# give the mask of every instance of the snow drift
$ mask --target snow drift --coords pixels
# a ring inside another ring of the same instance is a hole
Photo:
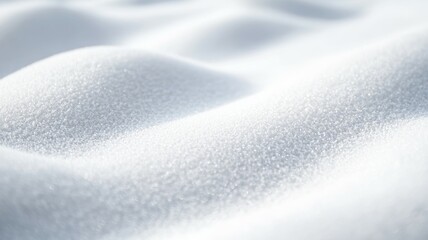
[[[1,3],[0,32],[0,87],[0,239],[423,239],[427,238],[428,210],[428,152],[426,148],[428,137],[428,33],[423,1],[413,0],[405,4],[399,1],[270,1],[245,0],[239,1],[102,1],[32,2],[5,1]]]

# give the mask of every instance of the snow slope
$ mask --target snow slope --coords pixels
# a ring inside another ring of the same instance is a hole
[[[256,0],[216,1],[201,0],[129,1],[102,0],[57,2],[51,1],[0,1],[0,163],[0,239],[325,239],[427,239],[428,218],[428,28],[425,1],[378,0],[374,1]]]
[[[3,128],[1,143],[8,146],[22,148],[27,151],[40,151],[57,152],[68,151],[75,145],[87,144],[99,139],[112,137],[125,131],[148,126],[189,114],[220,104],[248,92],[249,88],[247,83],[235,78],[186,61],[156,54],[120,48],[87,48],[66,53],[38,62],[5,78],[1,82],[0,113],[3,117],[1,124]]]

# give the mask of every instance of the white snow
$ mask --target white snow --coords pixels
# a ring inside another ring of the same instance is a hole
[[[0,162],[0,239],[260,239],[428,239],[428,51],[427,2],[420,0],[341,1],[337,0],[219,0],[120,1],[116,0],[72,1],[4,1],[0,2]]]

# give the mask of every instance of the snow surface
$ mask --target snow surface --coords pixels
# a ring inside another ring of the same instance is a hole
[[[0,239],[196,239],[338,239],[428,239],[428,27],[427,2],[422,0],[378,0],[374,1],[338,0],[164,0],[22,1],[2,0],[0,8]]]

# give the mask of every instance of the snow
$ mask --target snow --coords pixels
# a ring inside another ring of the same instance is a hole
[[[10,147],[17,147],[27,151],[58,152],[68,151],[75,145],[82,145],[106,138],[110,138],[127,131],[138,128],[147,127],[200,111],[225,102],[249,92],[249,85],[233,76],[216,72],[199,65],[172,57],[152,53],[121,48],[96,47],[76,50],[55,56],[38,62],[4,78],[1,82],[0,113],[3,117],[0,123],[3,127],[1,135],[1,143]]]
[[[210,1],[206,0],[132,1],[101,0],[57,2],[53,1],[1,1],[0,8],[0,149],[0,239],[286,239],[426,239],[428,235],[428,149],[428,31],[425,1],[355,1],[265,0]]]

